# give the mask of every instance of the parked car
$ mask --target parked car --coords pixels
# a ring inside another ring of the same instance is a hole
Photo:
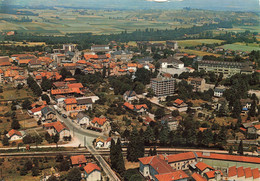
[[[63,114],[62,113],[62,117],[67,118],[67,115]]]

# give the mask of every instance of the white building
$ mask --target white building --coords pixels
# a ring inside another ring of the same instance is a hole
[[[13,141],[20,140],[23,138],[23,134],[19,131],[13,129],[9,131],[6,135],[9,139],[9,141]]]

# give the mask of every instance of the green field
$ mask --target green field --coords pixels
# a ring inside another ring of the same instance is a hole
[[[194,26],[201,26],[206,23],[208,24],[212,23],[212,19],[217,17],[222,20],[226,20],[227,16],[231,20],[244,20],[246,23],[248,19],[258,19],[257,15],[253,13],[239,12],[235,13],[225,12],[219,12],[203,10],[190,10],[187,14],[187,10],[103,10],[81,9],[67,9],[55,7],[55,10],[47,9],[18,9],[21,11],[30,11],[33,13],[38,14],[38,16],[14,14],[0,14],[0,31],[8,31],[15,30],[19,32],[40,34],[43,35],[60,35],[68,33],[83,33],[90,32],[96,34],[104,34],[119,33],[126,30],[129,32],[135,31],[137,29],[141,29],[143,30],[147,28],[162,29],[186,28]],[[252,31],[259,31],[259,27],[255,26],[242,26],[229,30],[234,32],[235,30],[242,31],[248,29]],[[15,21],[27,17],[33,21],[31,22],[25,22]]]
[[[238,50],[243,51],[250,51],[248,52],[255,50],[260,50],[260,45],[258,44],[254,44],[256,43],[252,44],[238,43],[233,43],[235,44],[227,44],[221,47],[224,47],[224,49],[234,50],[234,51]]]
[[[198,45],[207,44],[220,43],[225,42],[223,40],[211,39],[197,39],[193,40],[183,40],[177,41],[179,46],[184,47],[182,48],[187,47],[196,46]]]

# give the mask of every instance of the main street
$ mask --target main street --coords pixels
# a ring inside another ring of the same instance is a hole
[[[96,159],[100,164],[106,174],[109,178],[110,180],[115,181],[120,181],[120,180],[115,173],[110,167],[98,151],[95,150],[92,145],[93,140],[98,137],[103,135],[102,133],[94,132],[96,131],[88,130],[84,129],[77,125],[69,118],[65,118],[60,115],[54,108],[53,105],[52,107],[56,112],[57,117],[59,121],[64,122],[69,129],[71,130],[72,134],[73,137],[77,137],[80,142],[82,146],[86,146],[88,150]],[[61,114],[65,114],[66,113],[63,109]]]

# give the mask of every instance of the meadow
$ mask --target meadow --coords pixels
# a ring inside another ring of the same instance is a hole
[[[249,44],[241,43],[235,43],[233,44],[227,44],[223,46],[221,46],[225,49],[227,49],[237,51],[247,51],[249,52],[255,50],[260,50],[260,45],[255,43],[253,44],[254,43]]]

